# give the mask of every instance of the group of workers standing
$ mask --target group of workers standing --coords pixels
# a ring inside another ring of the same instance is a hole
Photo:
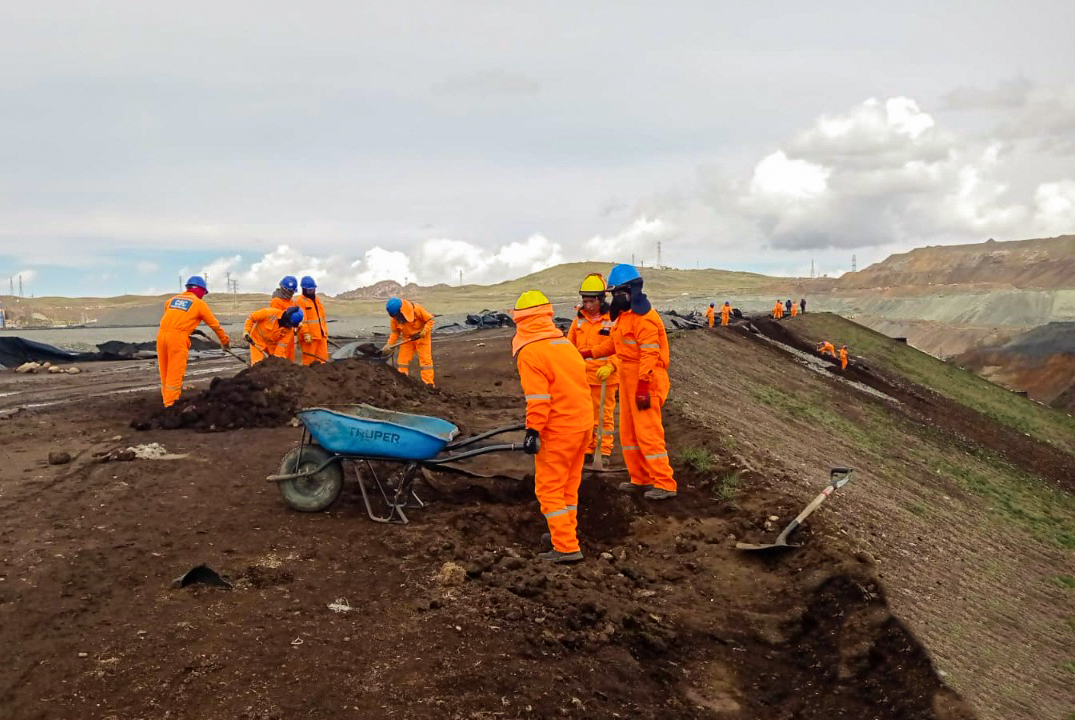
[[[250,348],[251,366],[271,356],[294,360],[296,344],[301,354],[301,365],[329,362],[327,322],[323,304],[317,295],[315,279],[306,275],[300,281],[290,275],[282,277],[277,289],[273,292],[269,307],[256,310],[249,315],[245,323],[243,336]],[[301,294],[295,296],[301,286]]]
[[[720,325],[723,327],[729,325],[732,312],[732,308],[729,302],[725,301],[719,311],[720,319]],[[713,328],[715,326],[717,311],[715,307],[715,303],[711,303],[707,309],[706,314],[709,328]]]
[[[785,301],[776,300],[772,312],[772,317],[779,320],[786,316],[793,318],[800,314],[806,313],[806,299],[802,297],[797,305],[790,298]]]

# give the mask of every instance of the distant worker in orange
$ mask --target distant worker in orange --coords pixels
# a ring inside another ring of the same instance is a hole
[[[434,368],[431,349],[431,335],[435,318],[421,306],[410,301],[393,297],[386,302],[386,310],[391,319],[391,333],[381,352],[387,353],[396,342],[402,339],[398,350],[397,363],[399,372],[409,376],[409,365],[416,351],[418,355],[421,378],[424,384],[434,386]]]
[[[622,263],[614,267],[608,280],[608,289],[613,295],[610,312],[614,324],[610,337],[595,349],[582,351],[583,358],[616,356],[619,362],[620,384],[620,437],[624,460],[630,474],[630,482],[621,483],[619,489],[626,491],[642,490],[646,499],[661,500],[676,497],[677,488],[666,447],[661,411],[670,389],[668,370],[670,359],[667,335],[662,321],[642,291],[643,281],[636,268]]]
[[[275,307],[269,307],[254,311],[248,317],[244,325],[243,339],[250,345],[250,361],[251,367],[270,356],[277,356],[273,349],[279,346],[285,336],[289,334],[293,335],[296,328],[303,322],[303,312],[298,306],[291,306],[282,310]]]
[[[614,445],[616,395],[619,383],[616,359],[612,357],[599,359],[591,358],[585,361],[587,380],[591,395],[594,418],[594,431],[587,449],[587,462],[592,461],[592,455],[598,451],[596,445],[597,425],[601,423],[602,445],[599,450],[603,458],[603,467],[608,465]],[[605,283],[600,274],[592,273],[585,278],[580,287],[581,305],[567,335],[569,341],[580,351],[594,348],[603,342],[611,333],[612,324],[609,313]]]
[[[298,281],[294,276],[288,275],[282,278],[278,287],[272,294],[270,306],[282,311],[298,304],[292,300],[298,288]],[[293,329],[291,332],[283,334],[276,345],[268,349],[271,355],[285,358],[290,362],[294,362],[295,338],[295,333]]]
[[[715,324],[715,304],[711,302],[706,312],[706,316],[708,323],[709,328],[713,328]]]
[[[309,365],[328,362],[328,333],[324,307],[316,291],[316,281],[310,276],[304,276],[301,281],[302,292],[296,304],[303,310],[304,322],[298,329],[303,365]]]
[[[557,563],[576,562],[583,559],[577,535],[577,505],[586,448],[592,441],[594,419],[585,363],[577,350],[553,323],[553,307],[540,291],[531,290],[521,294],[516,303],[513,317],[517,327],[512,345],[527,406],[524,451],[535,456],[535,493],[548,526],[553,549],[538,555],[540,559]]]
[[[839,353],[839,357],[841,364],[841,369],[842,371],[846,370],[848,363],[848,349],[846,344],[841,346]]]
[[[834,345],[828,341],[823,341],[817,344],[816,349],[820,356],[829,355],[835,360],[837,357]]]
[[[798,315],[799,309],[798,304],[792,303],[790,305],[790,315],[793,319]]]
[[[721,326],[728,326],[730,319],[732,309],[728,301],[725,302],[720,311],[721,315]]]
[[[772,312],[772,318],[780,320],[783,316],[783,304],[778,300],[776,300]]]
[[[205,280],[200,276],[191,276],[186,282],[185,291],[172,297],[166,302],[157,337],[156,344],[163,403],[166,408],[171,406],[180,398],[189,352],[191,334],[203,321],[213,330],[225,350],[230,350],[229,338],[203,299],[208,292]]]

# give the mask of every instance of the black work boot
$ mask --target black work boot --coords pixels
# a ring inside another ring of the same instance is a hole
[[[573,563],[583,560],[583,554],[579,551],[566,553],[554,549],[549,551],[541,553],[536,557],[541,560],[556,563]]]

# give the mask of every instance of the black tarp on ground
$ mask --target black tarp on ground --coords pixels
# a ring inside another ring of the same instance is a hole
[[[96,359],[96,353],[76,353],[63,350],[54,346],[29,340],[19,337],[0,337],[0,366],[8,368],[15,368],[26,362],[49,362],[55,364],[69,363],[91,359]]]
[[[483,310],[477,314],[468,314],[466,320],[466,324],[482,329],[486,328],[513,327],[514,323],[511,317],[504,313],[487,310]]]

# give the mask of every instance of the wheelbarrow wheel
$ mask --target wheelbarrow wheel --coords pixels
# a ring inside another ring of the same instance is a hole
[[[339,461],[328,465],[318,472],[307,477],[281,481],[277,483],[284,500],[293,509],[304,512],[320,512],[332,505],[340,494],[343,484],[343,471]],[[312,471],[333,456],[318,445],[309,444],[304,446],[292,448],[283,458],[280,465],[279,475]]]

